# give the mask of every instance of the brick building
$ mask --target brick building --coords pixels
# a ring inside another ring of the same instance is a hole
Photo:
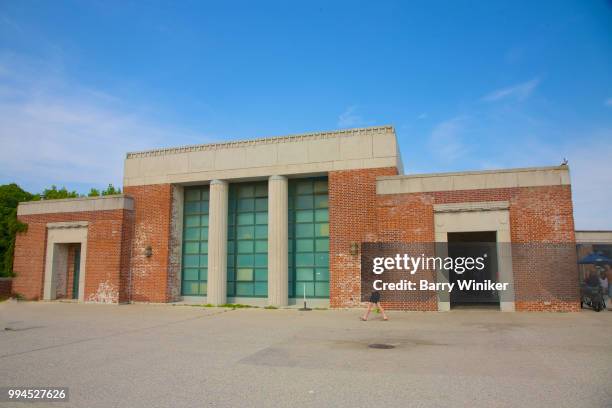
[[[495,243],[494,277],[511,283],[511,289],[497,296],[495,303],[500,310],[577,310],[579,306],[575,249],[544,257],[521,245],[539,245],[547,251],[575,245],[571,190],[568,166],[405,176],[393,127],[375,127],[128,153],[124,165],[124,195],[21,203],[17,217],[28,225],[28,231],[18,235],[15,250],[13,291],[31,299],[69,298],[97,302],[157,302],[240,303],[283,306],[299,304],[304,294],[314,306],[349,307],[361,305],[360,248],[365,242],[421,244],[438,244],[458,240],[484,240]],[[441,290],[431,296],[410,295],[382,301],[390,308],[405,310],[447,310],[454,306],[453,296]],[[432,281],[449,278],[432,270]]]

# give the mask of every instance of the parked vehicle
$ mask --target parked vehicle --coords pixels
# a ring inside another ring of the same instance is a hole
[[[581,287],[581,309],[585,305],[591,308],[597,312],[605,309],[606,307],[603,290],[600,286],[590,286],[582,282]]]

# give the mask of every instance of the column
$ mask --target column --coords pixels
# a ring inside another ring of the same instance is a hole
[[[288,303],[288,181],[286,176],[270,176],[268,183],[268,304],[276,306],[286,306]]]
[[[218,305],[227,303],[227,248],[228,194],[228,182],[221,180],[211,180],[210,185],[209,208],[208,264],[208,269],[207,302],[214,305]]]

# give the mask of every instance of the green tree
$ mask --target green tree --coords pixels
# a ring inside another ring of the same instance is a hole
[[[17,220],[17,206],[19,202],[35,200],[37,197],[22,189],[17,184],[13,183],[12,184],[0,185],[0,276],[13,276],[13,257],[16,233],[27,230],[27,225]]]
[[[88,192],[88,197],[96,197],[100,196],[100,191],[98,189],[92,188],[91,187],[89,194]]]
[[[111,195],[121,194],[121,190],[120,188],[116,188],[112,185],[114,184],[109,184],[107,188],[101,192],[102,196]]]
[[[76,198],[81,196],[75,191],[68,191],[65,186],[60,189],[58,189],[56,185],[52,185],[51,188],[45,189],[40,195],[42,199],[47,200],[57,199]]]

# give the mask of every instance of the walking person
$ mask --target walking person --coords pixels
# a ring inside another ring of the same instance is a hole
[[[366,312],[361,318],[362,321],[367,321],[370,313],[373,307],[377,306],[381,313],[384,321],[385,321],[389,320],[381,304],[380,303],[380,292],[376,291],[373,291],[370,297],[367,310]]]

